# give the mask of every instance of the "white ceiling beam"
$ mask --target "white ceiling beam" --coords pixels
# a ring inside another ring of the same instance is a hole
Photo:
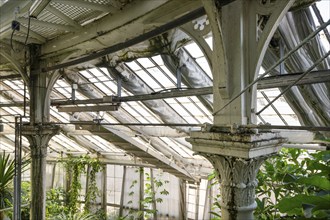
[[[70,32],[72,31],[73,27],[66,25],[57,24],[48,22],[42,21],[32,18],[30,18],[30,25],[38,26],[46,28],[49,28],[57,30],[61,30],[65,31]],[[29,19],[27,18],[21,18],[23,17],[19,18],[18,17],[17,21],[23,24],[24,24],[28,25],[29,21]]]
[[[124,8],[121,13],[116,13],[112,15],[108,15],[101,19],[86,25],[81,31],[67,34],[50,41],[47,44],[43,45],[42,51],[42,55],[46,57],[50,57],[54,54],[58,55],[69,51],[76,50],[80,52],[75,55],[80,56],[84,54],[103,49],[107,45],[113,45],[126,42],[128,40],[161,26],[163,24],[144,24],[144,21],[155,14],[166,13],[168,12],[161,9],[164,4],[171,4],[175,8],[177,1],[163,0],[159,0],[157,1],[140,1],[132,2],[130,7]],[[201,2],[195,1],[195,5],[192,10],[190,3],[187,12],[201,7]],[[185,2],[190,0],[181,0]],[[182,14],[178,14],[177,16],[182,16]]]
[[[53,0],[53,2],[61,3],[61,4],[73,6],[78,7],[95,10],[105,12],[107,12],[113,13],[118,10],[113,7],[108,5],[107,5],[90,2],[86,1],[68,0]]]
[[[37,17],[45,8],[50,2],[52,0],[34,0],[31,7],[30,8],[30,16],[35,17]]]
[[[73,20],[69,17],[60,11],[50,5],[49,4],[46,8],[47,12],[48,11],[59,18],[66,22],[70,25],[76,29],[80,29],[82,26],[80,24]]]
[[[35,32],[31,30],[29,30],[29,36],[30,36],[37,39],[38,40],[43,43],[47,42],[46,41],[46,38]],[[28,30],[28,28],[22,25],[20,27],[20,31],[21,31],[26,34],[27,34]]]
[[[38,44],[44,43],[43,42],[37,39],[29,37],[27,41],[27,44],[33,43]],[[13,40],[23,43],[25,43],[26,37],[20,36],[13,36]]]

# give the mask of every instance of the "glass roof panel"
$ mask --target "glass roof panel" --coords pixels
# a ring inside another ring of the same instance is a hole
[[[150,58],[140,58],[136,60],[145,68],[148,68],[156,66],[148,59]]]
[[[159,68],[155,67],[156,68],[152,68],[148,69],[149,73],[155,78],[159,81],[157,82],[161,82],[162,86],[166,88],[174,88],[176,87],[176,83],[174,83],[174,81],[170,80],[172,79],[166,76],[168,75],[164,75]]]
[[[164,63],[160,55],[156,55],[158,56],[153,56],[152,59],[155,63],[156,62],[157,65],[162,66],[164,65]]]
[[[136,71],[141,70],[141,67],[134,61],[130,62],[127,62],[125,63],[131,70]]]
[[[153,90],[158,91],[156,90],[161,90],[162,88],[159,83],[156,82],[146,71],[142,70],[139,70],[135,72],[137,76],[139,76],[143,81],[147,83],[149,87],[151,87]]]

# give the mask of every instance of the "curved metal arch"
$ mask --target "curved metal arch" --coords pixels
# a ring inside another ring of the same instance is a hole
[[[50,78],[48,82],[47,89],[45,97],[45,102],[50,101],[50,95],[54,86],[56,82],[60,77],[60,70],[56,70],[52,72]],[[74,52],[64,58],[61,62],[62,63],[63,63],[69,60],[75,53],[76,52]],[[44,115],[46,115],[48,114],[50,109],[50,105],[46,105],[44,111],[43,109]],[[48,116],[49,118],[49,115]]]
[[[5,52],[6,51],[1,50],[0,52],[0,56],[1,55],[10,62],[13,66],[18,72],[22,77],[23,81],[28,85],[29,85],[29,79],[26,73],[18,61],[15,60],[12,56]]]
[[[256,78],[258,74],[269,43],[278,27],[280,22],[291,7],[294,4],[295,0],[289,0],[285,1],[279,0],[281,1],[277,1],[275,6],[271,13],[271,14],[264,28],[257,44],[257,56],[256,60],[254,64],[255,69],[254,70],[254,78]]]
[[[190,22],[178,28],[181,31],[189,36],[199,47],[202,51],[211,69],[212,69],[212,50],[203,37],[204,35],[205,37],[205,32],[211,32],[210,28],[206,27],[205,26],[206,31],[204,30],[201,32],[199,32],[193,28],[195,26]]]
[[[227,61],[227,57],[225,49],[224,41],[223,40],[221,26],[219,18],[220,18],[219,10],[213,10],[217,8],[215,1],[203,1],[203,5],[208,16],[211,27],[213,38],[213,42],[214,48],[218,49],[213,51],[211,62],[212,72],[214,82],[218,82],[217,85],[214,85],[214,89],[224,98],[228,98],[229,96],[228,70]],[[215,72],[221,72],[221,78],[219,74],[215,74]]]

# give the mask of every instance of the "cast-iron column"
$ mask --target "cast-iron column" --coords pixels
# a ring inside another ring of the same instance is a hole
[[[191,137],[187,139],[193,145],[193,150],[202,155],[210,161],[217,172],[220,185],[221,199],[221,219],[226,220],[253,220],[253,212],[256,207],[255,196],[255,188],[257,185],[256,176],[259,169],[264,160],[277,152],[280,146],[285,140],[278,135],[280,134],[270,132],[258,133],[255,131],[246,130],[235,132],[192,132]]]
[[[48,125],[50,113],[50,100],[47,94],[48,85],[50,77],[47,73],[41,73],[41,67],[40,52],[41,46],[36,44],[31,44],[29,47],[29,79],[30,107],[30,124],[25,124],[22,128],[22,133],[28,140],[30,144],[31,154],[31,199],[30,220],[45,220],[46,192],[46,165],[47,147],[50,140],[53,136],[59,132],[59,127]]]

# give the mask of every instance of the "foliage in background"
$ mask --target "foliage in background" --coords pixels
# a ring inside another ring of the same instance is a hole
[[[165,196],[169,194],[169,192],[165,189],[165,185],[169,183],[169,181],[167,180],[163,180],[161,179],[161,175],[158,175],[158,178],[154,177],[152,178],[150,174],[148,173],[144,173],[145,177],[144,186],[144,199],[138,202],[142,205],[143,209],[144,210],[138,210],[130,209],[129,214],[123,217],[119,217],[118,219],[120,220],[127,219],[138,219],[142,217],[145,219],[149,219],[154,217],[152,216],[158,212],[158,210],[153,208],[153,204],[162,203],[163,199],[159,197],[159,194]],[[137,180],[133,180],[130,186],[130,190],[131,189],[139,182]],[[135,171],[138,172],[144,172],[144,168],[140,168]],[[128,196],[132,196],[134,195],[134,191],[130,191]],[[131,200],[126,204],[132,204],[132,200]]]
[[[97,196],[99,196],[99,192],[96,181],[96,174],[102,170],[102,167],[100,161],[97,159],[91,159],[88,161],[88,165],[90,166],[89,178],[88,183],[88,187],[87,192],[85,198],[85,204],[84,208],[85,212],[91,212],[91,203],[96,201]]]
[[[14,160],[11,159],[9,154],[8,154],[2,153],[4,154],[0,154],[0,209],[6,208],[11,206],[13,198],[13,194],[12,183],[15,173],[15,164]],[[0,218],[1,220],[1,216],[0,214]]]
[[[211,213],[210,211],[211,215],[212,213],[211,220],[220,220],[221,218],[220,211],[221,213],[220,198],[220,194],[217,194],[214,199],[214,201],[211,207]],[[216,170],[212,170],[214,171],[212,173],[208,175],[208,181],[212,182],[210,183],[212,184],[208,187],[213,187],[215,185],[219,184],[219,183],[216,177],[217,175]]]
[[[305,150],[293,149],[282,149],[277,156],[269,159],[265,162],[257,176],[259,184],[256,190],[258,208],[256,209],[255,214],[260,219],[271,219],[286,218],[290,219],[294,218],[299,219],[307,218],[322,219],[330,219],[330,171],[329,167],[330,163],[330,151],[323,151],[315,153],[309,153]]]
[[[15,163],[14,159],[11,159],[9,154],[4,153],[0,153],[0,209],[2,209],[7,208],[12,206],[13,198],[13,181],[15,173]],[[24,157],[22,160],[22,172],[24,172],[26,167],[29,163],[30,162],[29,157]],[[26,200],[26,195],[24,194],[27,189],[25,189],[23,184],[22,189],[23,197],[22,201],[24,204],[25,198]],[[0,220],[4,219],[4,213],[0,211]],[[11,211],[8,212],[9,216]]]
[[[61,162],[65,165],[66,171],[67,181],[70,182],[70,188],[68,189],[68,193],[66,197],[67,203],[68,213],[76,213],[78,210],[78,201],[82,187],[80,181],[81,174],[86,173],[87,165],[91,167],[89,175],[90,177],[86,195],[85,198],[85,207],[84,211],[87,213],[90,212],[91,204],[93,202],[95,202],[97,195],[99,191],[96,185],[96,173],[101,171],[102,168],[99,159],[92,158],[87,155],[82,156],[78,157],[74,157],[69,155],[67,159],[62,159]]]
[[[68,213],[62,213],[50,219],[53,220],[96,220],[95,215],[93,214],[81,212],[82,213],[74,213],[70,212]]]
[[[68,213],[68,207],[65,205],[64,200],[66,196],[66,193],[64,189],[62,188],[53,188],[55,189],[50,189],[46,194],[46,218],[49,219],[53,218],[63,213]]]

